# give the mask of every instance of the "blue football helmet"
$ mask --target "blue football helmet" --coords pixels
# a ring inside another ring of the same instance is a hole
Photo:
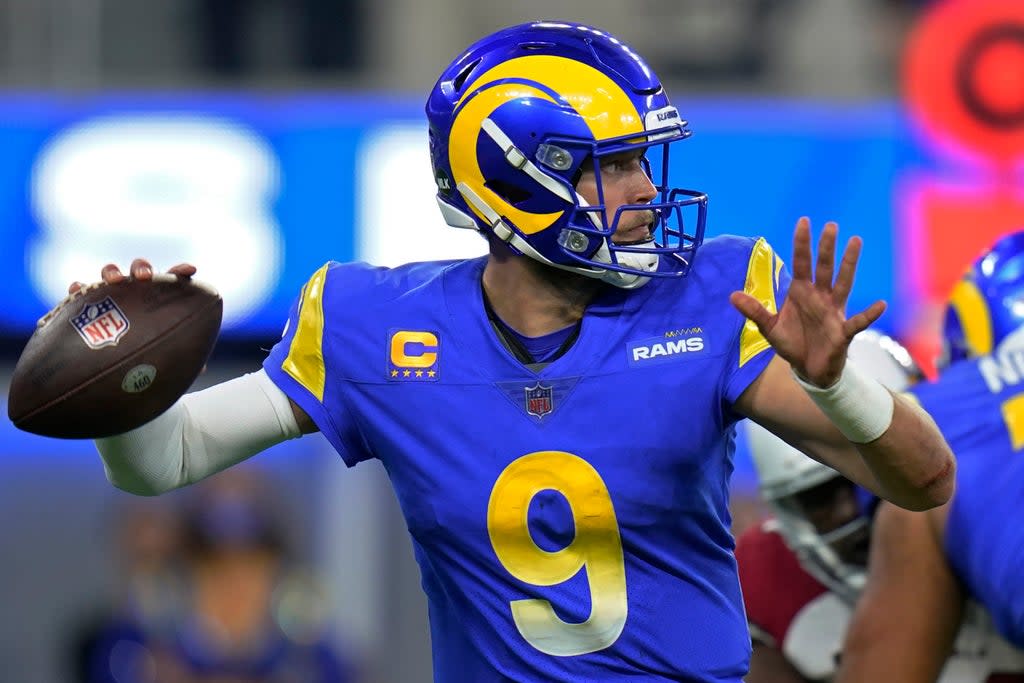
[[[957,361],[991,353],[1004,339],[1024,324],[1024,230],[1002,237],[975,261],[965,275],[955,285],[946,309],[943,327],[943,351],[938,363],[940,368]]]
[[[629,288],[640,286],[651,277],[680,277],[686,274],[703,239],[707,198],[702,192],[668,187],[669,146],[691,134],[651,69],[637,53],[607,32],[577,23],[544,21],[509,27],[474,43],[444,70],[428,97],[429,143],[440,208],[448,225],[492,233],[516,251],[545,264]],[[637,150],[643,152],[642,164],[658,194],[652,203],[626,205],[607,215],[600,174],[602,157]],[[646,211],[653,239],[636,244],[614,244],[611,239],[623,214]],[[589,206],[574,188],[584,169],[594,168],[599,203]],[[684,228],[684,209],[696,217],[689,232]]]

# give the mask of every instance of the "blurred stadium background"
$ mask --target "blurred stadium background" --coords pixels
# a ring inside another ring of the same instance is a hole
[[[676,181],[710,194],[709,232],[765,235],[786,258],[795,218],[808,214],[816,228],[836,219],[846,235],[861,234],[866,245],[852,308],[884,297],[891,305],[880,327],[906,341],[926,368],[934,357],[938,306],[965,263],[997,234],[1024,224],[1021,160],[1024,153],[1024,8],[1012,0],[636,0],[630,2],[418,0],[0,0],[0,353],[2,387],[38,317],[58,301],[72,280],[93,280],[104,263],[146,255],[159,267],[190,260],[225,296],[225,326],[204,385],[256,368],[281,331],[288,306],[309,274],[328,259],[397,263],[484,253],[482,239],[444,227],[434,204],[421,105],[439,70],[471,41],[503,25],[536,18],[571,18],[607,28],[648,56],[696,133],[674,160]],[[0,429],[0,681],[55,683],[74,681],[74,643],[82,627],[125,591],[119,518],[131,513],[126,496],[109,487],[90,442],[61,442],[20,433],[4,417]],[[382,470],[372,462],[348,471],[317,435],[280,446],[245,466],[270,483],[299,565],[307,569],[329,636],[364,665],[366,681],[430,681],[425,606],[405,529]],[[737,527],[757,517],[751,466],[741,442],[735,479]]]

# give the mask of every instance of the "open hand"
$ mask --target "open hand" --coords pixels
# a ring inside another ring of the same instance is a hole
[[[876,301],[863,311],[847,318],[846,305],[852,286],[862,244],[861,238],[855,236],[848,241],[842,257],[838,274],[833,282],[836,242],[838,227],[834,222],[826,223],[820,238],[816,263],[812,276],[812,254],[809,218],[803,217],[797,223],[793,240],[792,281],[786,298],[777,314],[770,313],[760,301],[744,292],[733,292],[729,299],[735,307],[755,324],[780,357],[787,361],[801,378],[819,387],[828,387],[838,379],[845,364],[848,346],[855,335],[868,327],[881,316],[887,306],[883,300]]]

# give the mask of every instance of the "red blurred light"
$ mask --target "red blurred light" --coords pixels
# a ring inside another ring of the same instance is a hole
[[[1010,41],[1004,41],[992,45],[977,57],[973,75],[973,85],[978,96],[990,109],[1005,116],[1019,115],[1024,109],[1024,44]]]

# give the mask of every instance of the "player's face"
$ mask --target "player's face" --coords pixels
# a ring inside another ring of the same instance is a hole
[[[856,488],[850,481],[838,476],[828,481],[794,496],[806,516],[820,535],[826,535],[854,522],[863,515]],[[842,535],[830,544],[844,562],[866,566],[870,539],[870,528],[865,525],[846,535]]]
[[[612,222],[619,207],[628,204],[648,204],[657,196],[657,192],[646,172],[643,163],[643,150],[634,150],[604,157],[600,160],[600,174],[607,220]],[[623,211],[612,241],[618,244],[644,243],[653,239],[651,229],[654,215],[649,211]],[[600,202],[596,176],[590,163],[586,163],[576,188],[578,193],[590,204],[595,205]]]

